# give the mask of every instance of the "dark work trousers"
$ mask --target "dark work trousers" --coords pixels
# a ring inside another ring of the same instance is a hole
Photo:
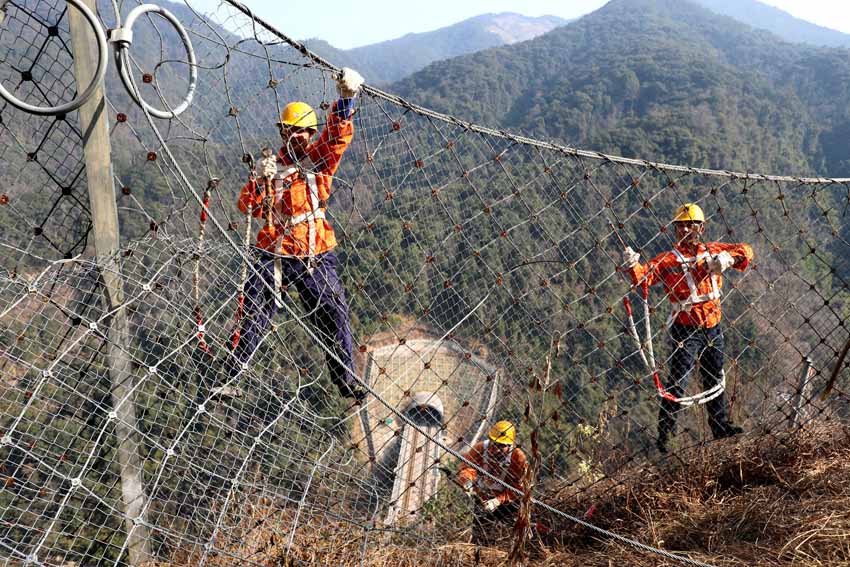
[[[668,392],[678,398],[683,397],[688,381],[695,369],[696,359],[700,361],[700,370],[704,392],[721,382],[724,362],[724,339],[720,324],[708,329],[674,323],[669,329],[673,352],[668,367],[669,378],[665,386]],[[709,425],[715,438],[726,437],[728,423],[727,406],[724,393],[705,404],[709,415]],[[664,444],[670,434],[675,432],[677,412],[684,408],[680,404],[662,398],[659,414],[658,427],[659,440]]]
[[[298,291],[301,302],[317,335],[344,364],[339,363],[329,354],[325,354],[330,377],[343,396],[363,398],[355,377],[345,367],[353,368],[353,355],[349,311],[343,286],[337,273],[338,261],[334,253],[330,251],[316,256],[312,273],[308,269],[307,258],[281,257],[281,285],[287,287],[293,287]],[[261,255],[254,267],[257,272],[249,275],[245,287],[245,316],[242,322],[239,342],[233,354],[238,363],[244,363],[253,355],[278,309],[275,302],[275,294],[270,290],[275,288],[274,274],[275,256],[261,251]],[[230,371],[231,376],[238,372],[239,366],[234,364]],[[288,299],[283,292],[283,300]]]
[[[519,508],[518,502],[514,501],[508,502],[501,505],[492,512],[487,512],[482,503],[477,497],[473,509],[472,543],[476,545],[491,545],[496,542],[497,532],[501,532],[503,527],[510,529],[514,526]]]

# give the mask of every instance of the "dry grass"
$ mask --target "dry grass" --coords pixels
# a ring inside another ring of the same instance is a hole
[[[609,486],[599,485],[578,495],[563,493],[548,500],[551,505],[579,517],[593,506],[592,522],[599,527],[715,566],[796,566],[805,567],[850,565],[850,429],[835,425],[810,428],[789,439],[767,438],[716,443],[643,471],[635,471],[632,479]],[[228,551],[233,555],[214,558],[209,565],[235,565],[234,554],[267,565],[307,565],[328,566],[359,565],[370,567],[493,566],[506,564],[510,541],[493,548],[478,548],[466,543],[447,542],[442,546],[419,548],[383,544],[374,532],[364,547],[364,540],[334,524],[301,525],[290,555],[286,556],[285,530],[275,527],[291,525],[266,511],[266,521],[253,524]],[[591,531],[559,518],[538,518],[552,528],[552,533],[532,546],[528,565],[536,567],[639,567],[678,565],[630,547],[597,538]],[[185,557],[163,567],[190,566],[196,558]]]
[[[821,566],[850,565],[850,429],[838,426],[818,426],[801,432],[793,438],[783,439],[773,437],[717,443],[681,456],[682,462],[670,461],[656,468],[641,471],[628,481],[617,486],[599,486],[575,499],[565,494],[551,502],[555,507],[579,515],[594,505],[592,523],[667,550],[686,553],[691,557],[715,565],[773,566],[778,565]],[[568,528],[559,533],[558,549],[594,549],[594,539],[589,530]],[[662,565],[650,556],[641,560],[616,553],[608,544],[609,558],[622,565]],[[586,562],[585,565],[607,565],[607,562]]]

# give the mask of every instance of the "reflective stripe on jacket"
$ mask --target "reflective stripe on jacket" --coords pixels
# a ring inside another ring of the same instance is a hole
[[[287,256],[306,257],[318,255],[333,249],[337,243],[333,229],[326,217],[326,206],[331,193],[333,178],[342,157],[353,137],[353,122],[349,119],[344,119],[335,111],[338,101],[328,114],[327,123],[320,136],[306,151],[312,166],[301,171],[294,167],[284,147],[280,149],[277,156],[279,170],[273,179],[275,193],[271,228],[265,223],[257,236],[257,247]],[[239,208],[244,214],[250,210],[254,217],[263,216],[263,200],[266,195],[264,188],[258,186],[256,181],[251,180],[243,187],[238,203]]]
[[[638,264],[628,270],[634,285],[645,283],[650,286],[659,283],[663,284],[673,309],[670,321],[684,325],[711,328],[717,325],[721,319],[721,308],[720,297],[723,281],[721,274],[712,274],[708,268],[708,261],[721,252],[728,252],[735,261],[733,268],[744,272],[754,257],[753,249],[745,243],[731,244],[711,242],[699,244],[696,251],[678,245],[674,250],[661,253],[645,265]]]
[[[522,489],[521,480],[527,465],[527,458],[521,449],[514,447],[504,459],[492,457],[487,451],[490,441],[486,440],[476,444],[465,456],[468,460],[507,484],[521,491]],[[458,482],[463,486],[467,481],[472,481],[479,496],[486,499],[497,498],[503,503],[509,502],[516,499],[520,496],[484,475],[479,475],[475,468],[463,463],[458,475]]]

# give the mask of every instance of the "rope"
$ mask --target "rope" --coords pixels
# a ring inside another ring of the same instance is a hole
[[[368,85],[363,85],[364,92],[377,98],[385,100],[420,115],[457,126],[469,131],[497,138],[509,140],[515,143],[559,152],[565,155],[588,158],[629,165],[637,165],[648,169],[687,173],[694,175],[716,176],[744,180],[790,182],[805,184],[843,184],[850,183],[850,178],[809,178],[718,170],[660,163],[611,155],[600,152],[589,151],[538,140],[475,124],[413,104],[399,97]],[[243,4],[235,0],[223,0],[227,3],[258,23],[264,28],[317,64],[336,73],[341,70],[317,55],[301,44],[285,35],[272,25],[254,13]]]

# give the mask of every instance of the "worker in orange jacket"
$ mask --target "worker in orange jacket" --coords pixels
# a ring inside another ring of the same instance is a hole
[[[361,402],[366,394],[348,368],[354,368],[349,310],[344,289],[338,274],[338,262],[334,252],[337,242],[326,212],[335,173],[355,133],[352,119],[355,97],[364,80],[356,71],[344,67],[336,82],[340,97],[330,109],[325,126],[318,140],[312,141],[319,127],[315,111],[305,102],[291,102],[283,108],[278,126],[282,144],[276,154],[269,153],[259,164],[256,178],[250,179],[242,189],[238,202],[241,211],[263,219],[256,244],[260,256],[245,286],[246,312],[239,331],[234,357],[241,365],[251,358],[282,302],[281,290],[292,286],[297,290],[305,310],[319,336],[331,348],[326,357],[331,379],[343,395]]]
[[[629,247],[624,251],[624,264],[634,284],[651,286],[659,283],[663,285],[672,307],[668,325],[672,346],[666,390],[676,398],[681,398],[697,358],[700,362],[703,386],[707,390],[719,386],[724,381],[724,339],[721,325],[721,292],[723,285],[722,273],[731,268],[744,272],[754,258],[753,249],[745,243],[730,244],[715,242],[701,242],[705,229],[705,215],[697,204],[687,203],[677,209],[672,222],[675,229],[676,244],[672,250],[661,253],[645,265],[641,264],[639,255]],[[725,395],[722,391],[706,403],[711,431],[715,438],[723,438],[742,433],[742,429],[730,422]],[[659,414],[657,448],[666,454],[668,438],[675,432],[676,414],[681,407],[676,401],[662,398]]]
[[[484,543],[492,540],[492,535],[497,523],[509,523],[514,520],[518,509],[518,502],[522,489],[522,479],[527,467],[527,458],[523,451],[515,445],[516,429],[510,421],[499,421],[490,429],[487,440],[478,443],[464,456],[472,465],[464,462],[458,474],[458,482],[468,494],[476,496],[474,510],[473,543]],[[485,475],[479,473],[477,467],[520,492],[516,492]]]

